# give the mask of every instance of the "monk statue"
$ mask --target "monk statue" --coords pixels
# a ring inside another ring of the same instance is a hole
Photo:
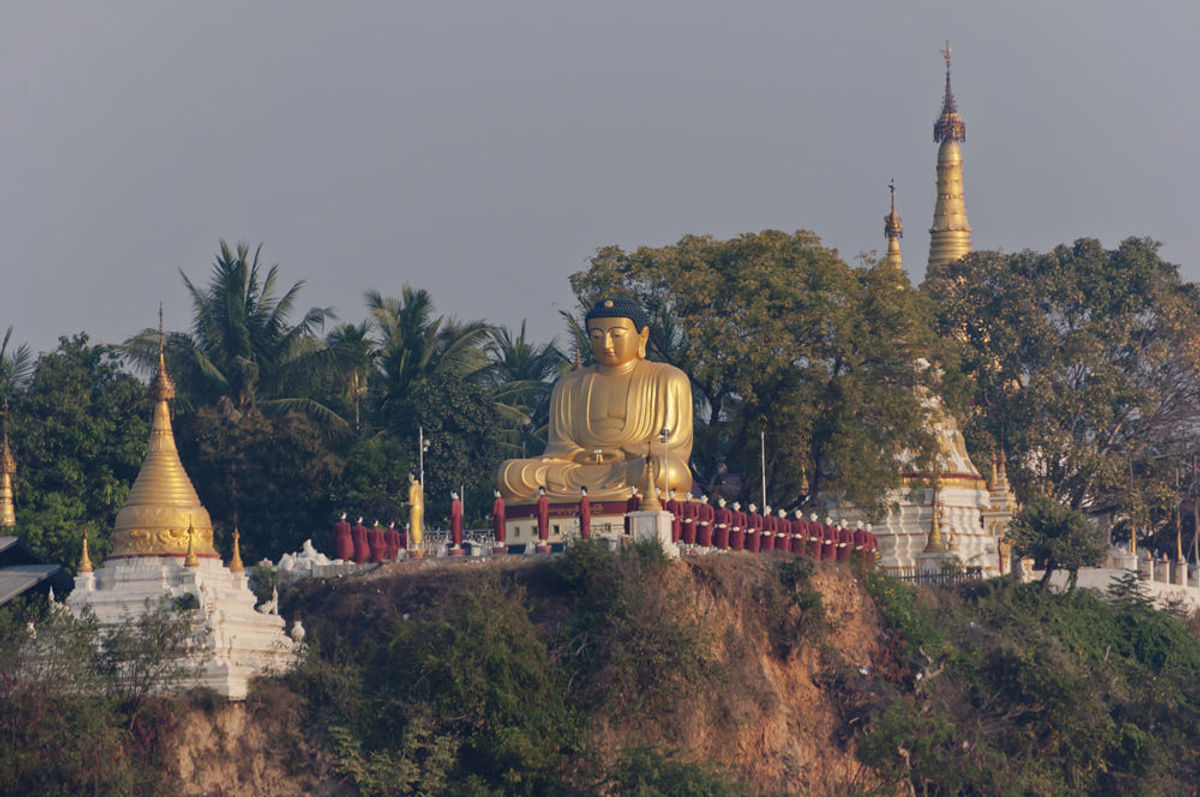
[[[586,315],[586,328],[596,364],[569,372],[556,383],[551,398],[547,446],[541,458],[505,460],[498,470],[498,487],[506,500],[522,504],[535,503],[541,486],[551,501],[570,503],[577,502],[581,487],[587,486],[592,501],[618,501],[629,497],[630,487],[641,485],[649,457],[654,460],[657,486],[688,490],[692,483],[689,461],[693,438],[693,406],[689,378],[672,365],[645,360],[649,328],[646,312],[632,299],[616,298],[599,301]]]

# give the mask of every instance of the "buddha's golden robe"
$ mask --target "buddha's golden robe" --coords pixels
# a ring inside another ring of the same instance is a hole
[[[591,501],[623,500],[629,497],[631,485],[641,487],[647,453],[661,464],[664,453],[661,430],[671,429],[666,445],[667,467],[658,470],[658,486],[664,489],[669,479],[670,488],[685,492],[693,485],[688,464],[693,442],[693,406],[689,378],[672,365],[639,359],[627,373],[611,373],[594,366],[569,372],[556,383],[551,398],[547,448],[540,458],[507,460],[500,465],[497,484],[505,500],[527,504],[536,501],[538,486],[544,486],[550,500],[578,501],[580,486],[587,486]]]

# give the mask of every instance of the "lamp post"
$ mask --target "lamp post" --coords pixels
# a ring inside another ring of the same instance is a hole
[[[424,489],[424,453],[429,449],[429,441],[424,438],[423,433],[423,426],[419,426],[419,460],[420,482],[423,491]]]

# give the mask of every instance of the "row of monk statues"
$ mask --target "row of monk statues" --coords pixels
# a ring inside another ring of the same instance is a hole
[[[665,509],[672,514],[672,541],[682,545],[721,550],[788,550],[822,559],[845,559],[855,550],[871,554],[877,547],[874,536],[862,527],[854,530],[794,514],[749,505],[744,513],[739,504],[692,497],[692,478],[689,464],[693,443],[693,403],[689,377],[676,366],[646,360],[650,329],[648,314],[637,302],[624,296],[599,300],[585,315],[585,329],[594,364],[569,371],[557,381],[551,394],[546,449],[539,457],[506,460],[499,466],[492,512],[494,552],[505,552],[507,517],[535,518],[540,552],[549,550],[551,504],[561,517],[563,506],[577,504],[580,535],[586,539],[591,533],[592,500],[602,503],[604,516],[624,514],[627,534],[630,512],[661,507],[659,496],[666,497]],[[424,502],[422,484],[410,475],[408,543],[415,553],[422,549]],[[377,561],[370,534],[359,522],[351,528],[346,550],[339,532],[338,556],[344,560]],[[463,508],[460,495],[451,493],[449,555],[463,555]],[[367,535],[366,548],[360,549],[356,534],[361,527]],[[643,493],[652,499],[642,508]]]
[[[350,524],[344,511],[334,525],[333,534],[334,540],[335,558],[344,562],[367,563],[376,563],[398,559],[401,551],[407,548],[407,530],[397,530],[393,521],[387,528],[382,527],[377,519],[370,528],[364,526],[362,517],[358,517],[354,524]]]

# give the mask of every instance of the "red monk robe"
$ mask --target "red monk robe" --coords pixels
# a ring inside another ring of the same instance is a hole
[[[762,529],[763,519],[761,515],[756,511],[756,505],[750,503],[747,515],[745,532],[746,540],[745,549],[750,552],[755,553],[759,552],[761,542],[760,538]]]
[[[461,498],[456,492],[452,492],[451,495],[450,517],[451,537],[454,549],[461,549],[463,538],[463,506]]]
[[[681,538],[684,544],[693,545],[696,543],[696,526],[698,510],[698,505],[694,500],[690,492],[685,495],[681,513],[682,517],[682,527]]]
[[[385,532],[385,539],[387,547],[386,559],[390,560],[396,560],[401,549],[402,545],[400,532],[396,530],[394,521],[389,524],[389,526]]]
[[[537,521],[538,537],[542,545],[548,545],[549,529],[549,508],[548,499],[543,488],[539,488],[539,495],[537,503]]]
[[[582,486],[579,507],[579,512],[580,534],[582,539],[590,539],[591,508],[587,488]]]
[[[747,514],[741,511],[740,503],[735,502],[733,505],[733,510],[730,529],[730,545],[732,550],[739,551],[744,550],[745,544],[745,532],[747,521]]]
[[[366,527],[362,523],[362,519],[360,516],[352,528],[352,538],[354,547],[353,560],[357,563],[366,563],[370,557],[370,548],[368,540],[368,535]]]
[[[715,543],[718,550],[728,550],[730,543],[730,536],[733,517],[733,512],[726,505],[725,499],[721,498],[715,511],[714,515],[716,527]]]
[[[348,562],[353,558],[354,548],[350,523],[346,519],[346,514],[343,512],[335,523],[333,528],[335,547],[335,558]]]
[[[494,490],[494,500],[492,510],[492,520],[494,541],[497,547],[504,547],[506,543],[506,533],[505,522],[506,508],[504,500],[501,496],[499,490]]]
[[[715,508],[708,502],[707,495],[701,501],[697,509],[697,544],[702,547],[711,547],[713,543],[713,525],[715,521]]]
[[[386,556],[387,552],[386,536],[383,529],[377,519],[368,531],[368,542],[370,553],[369,561],[372,563],[381,563]]]

